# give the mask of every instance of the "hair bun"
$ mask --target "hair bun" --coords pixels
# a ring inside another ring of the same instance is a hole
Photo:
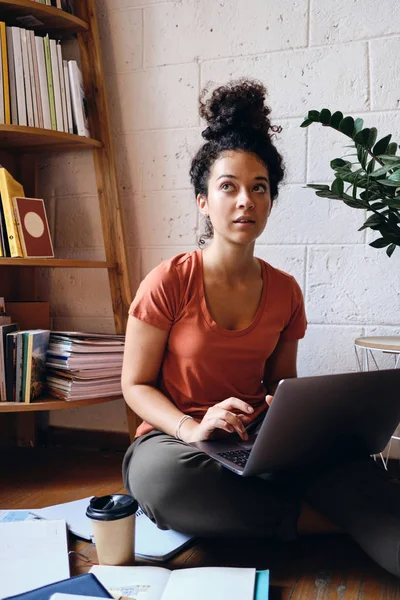
[[[208,125],[202,133],[202,137],[208,141],[221,138],[225,133],[236,131],[258,131],[268,135],[269,131],[272,127],[268,116],[271,112],[269,107],[265,105],[266,89],[262,83],[251,79],[243,78],[228,83],[215,89],[209,98],[205,99],[208,93],[208,88],[203,89],[200,99],[200,116],[205,119]]]

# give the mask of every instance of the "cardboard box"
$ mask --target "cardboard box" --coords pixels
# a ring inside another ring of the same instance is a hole
[[[12,322],[18,323],[21,330],[24,329],[51,329],[50,304],[47,302],[36,301],[32,302],[13,302],[6,301],[6,314],[12,317]]]

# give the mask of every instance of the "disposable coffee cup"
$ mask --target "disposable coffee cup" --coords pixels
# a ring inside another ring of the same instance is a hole
[[[132,496],[119,494],[105,496],[92,498],[86,512],[86,516],[91,519],[99,564],[104,565],[130,565],[134,563],[135,554],[134,550],[135,530],[135,514],[138,508],[138,503]]]

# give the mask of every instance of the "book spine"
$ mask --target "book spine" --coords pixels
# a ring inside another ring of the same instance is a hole
[[[6,383],[5,362],[5,351],[3,333],[2,328],[0,328],[0,401],[5,403],[6,399]]]
[[[14,60],[13,40],[12,31],[11,27],[6,27],[7,41],[8,63],[9,82],[10,88],[11,121],[12,124],[17,125],[18,123],[17,94],[16,89],[16,82]]]
[[[11,257],[8,239],[6,227],[5,222],[4,212],[1,200],[1,196],[0,198],[0,232],[1,244],[4,258],[5,257]]]
[[[44,39],[44,48],[45,54],[46,68],[48,88],[50,109],[51,129],[57,130],[56,112],[55,105],[54,89],[53,80],[51,58],[50,45],[50,41],[48,35]]]
[[[3,90],[4,89],[3,82],[3,77],[2,60],[3,52],[2,45],[0,42],[0,124],[5,124],[5,120],[4,99],[4,95]]]
[[[29,332],[24,332],[24,358],[23,369],[22,392],[22,398],[23,402],[28,403],[30,402],[30,378],[31,370],[32,342],[32,338]]]
[[[19,333],[17,336],[17,342],[16,365],[16,387],[15,402],[21,402],[22,398],[21,396],[22,386],[22,379],[23,357],[23,334]]]
[[[37,52],[36,48],[35,35],[31,29],[29,32],[29,39],[31,48],[33,65],[34,86],[35,90],[35,98],[37,110],[38,122],[38,127],[43,128],[43,114],[41,97],[40,88],[40,84],[38,66]]]
[[[24,28],[20,30],[21,42],[22,55],[23,69],[23,74],[25,85],[25,91],[26,105],[28,126],[33,127],[34,125],[33,105],[32,98],[32,93],[30,77],[29,66],[28,50],[27,37],[27,32]]]
[[[22,257],[24,256],[21,245],[14,213],[12,202],[12,198],[14,195],[24,197],[24,192],[22,186],[16,182],[4,168],[0,168],[0,192],[2,205],[3,209],[8,241],[10,249],[10,257]]]
[[[5,365],[6,379],[6,398],[7,402],[13,402],[15,393],[15,357],[16,359],[15,351],[16,333],[9,333],[6,337],[6,361]]]
[[[66,90],[67,118],[68,122],[68,132],[72,134],[73,132],[73,124],[72,109],[71,98],[70,81],[68,67],[68,63],[65,59],[63,62],[64,77]]]
[[[41,100],[43,115],[43,127],[46,129],[52,129],[50,110],[49,92],[47,79],[46,66],[44,47],[44,42],[43,38],[39,36],[35,36],[35,40],[37,53],[40,88]]]
[[[34,69],[32,48],[31,41],[31,31],[27,30],[26,33],[26,37],[28,56],[29,74],[31,89],[32,100],[33,110],[33,118],[35,127],[39,127],[39,121],[37,100],[35,80]]]
[[[11,124],[11,115],[10,97],[9,74],[8,63],[7,40],[6,24],[0,21],[1,48],[2,46],[2,66],[3,76],[4,100],[5,124]]]
[[[63,131],[68,132],[67,112],[66,101],[66,92],[64,74],[62,55],[61,47],[61,43],[57,41],[57,47],[56,45],[57,50],[58,68],[60,81],[61,101],[62,106],[63,126]]]
[[[23,70],[22,50],[21,43],[21,30],[17,27],[12,27],[13,48],[14,54],[14,62],[16,82],[16,93],[18,112],[18,125],[27,126],[27,118],[26,105],[25,90]]]
[[[57,130],[62,132],[64,130],[63,125],[62,105],[61,100],[61,91],[59,71],[58,66],[57,47],[56,40],[50,38],[51,65],[52,67],[53,83],[55,102],[56,116]]]

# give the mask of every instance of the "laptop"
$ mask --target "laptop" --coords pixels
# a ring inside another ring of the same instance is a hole
[[[288,470],[317,463],[322,460],[343,456],[356,456],[377,454],[383,450],[400,421],[400,369],[387,370],[287,379],[281,381],[276,390],[272,404],[263,415],[263,420],[255,433],[251,433],[253,423],[248,427],[249,439],[243,442],[237,434],[220,440],[207,440],[191,444],[239,475],[248,476],[277,471]]]

